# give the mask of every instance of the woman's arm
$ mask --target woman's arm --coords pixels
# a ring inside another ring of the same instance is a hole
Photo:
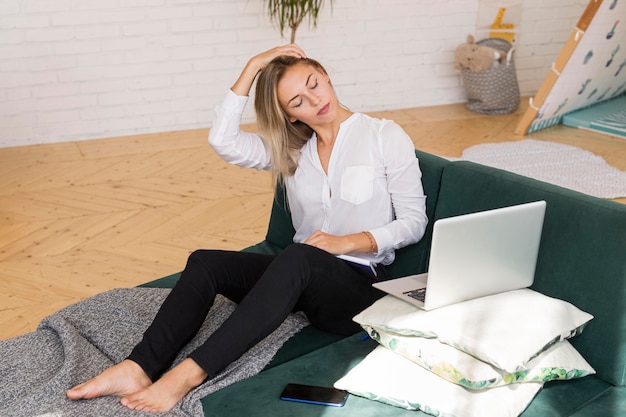
[[[246,105],[251,87],[258,73],[275,57],[282,55],[304,56],[304,52],[295,44],[276,47],[252,57],[246,64],[239,77],[220,105],[216,109],[216,116],[209,134],[209,142],[215,151],[226,161],[241,167],[263,170],[270,170],[270,159],[269,152],[263,140],[256,134],[240,131],[240,125],[241,119]]]
[[[428,221],[426,213],[426,197],[424,193],[421,179],[422,175],[418,160],[415,155],[415,148],[411,139],[401,127],[394,122],[388,121],[380,129],[380,135],[382,152],[385,163],[385,173],[387,181],[387,190],[390,195],[395,219],[386,225],[369,231],[377,240],[380,253],[393,249],[397,249],[418,242],[424,235]]]

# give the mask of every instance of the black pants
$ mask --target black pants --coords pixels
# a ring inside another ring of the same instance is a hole
[[[360,328],[351,318],[384,294],[371,286],[372,281],[343,261],[324,251],[305,244],[293,244],[277,256],[242,252],[200,250],[191,254],[179,281],[165,300],[154,320],[128,358],[140,365],[152,380],[156,380],[171,364],[179,352],[197,333],[214,301],[216,294],[222,294],[238,304],[231,316],[197,349],[189,356],[212,378],[278,327],[291,312],[304,311],[313,326],[325,331],[347,335],[356,333]]]

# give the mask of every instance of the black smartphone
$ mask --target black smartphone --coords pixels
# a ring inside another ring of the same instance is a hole
[[[284,389],[280,397],[281,400],[300,402],[314,404],[330,406],[341,407],[345,404],[349,392],[329,387],[323,387],[289,383]]]

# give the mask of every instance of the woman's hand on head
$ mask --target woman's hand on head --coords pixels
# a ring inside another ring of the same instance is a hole
[[[251,60],[255,65],[259,72],[261,70],[266,66],[275,58],[279,56],[291,56],[299,58],[306,58],[305,52],[296,44],[288,44],[286,45],[278,46],[263,52],[251,58]]]
[[[288,44],[286,45],[278,46],[258,54],[254,56],[248,61],[241,74],[231,89],[236,94],[242,96],[247,96],[258,73],[263,69],[276,57],[285,55],[301,58],[307,58],[305,53],[297,44]]]

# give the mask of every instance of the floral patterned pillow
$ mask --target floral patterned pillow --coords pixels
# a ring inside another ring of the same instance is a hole
[[[542,352],[558,342],[574,336],[580,333],[593,316],[562,300],[549,297],[529,289],[520,289],[466,301],[429,311],[425,311],[392,296],[385,296],[353,318],[364,328],[371,327],[400,335],[432,338],[456,348],[509,373],[526,369],[527,363]]]
[[[545,382],[553,380],[563,380],[579,378],[596,372],[566,339],[552,346],[527,364],[526,369],[510,372],[501,370],[453,347],[442,343],[435,339],[399,335],[366,325],[366,329],[372,338],[388,349],[404,357],[437,375],[451,382],[469,389],[477,390],[524,382]]]
[[[363,360],[333,385],[337,388],[347,390],[354,395],[409,410],[419,410],[432,415],[444,417],[460,416],[467,417],[503,416],[517,416],[524,411],[543,385],[542,383],[513,384],[484,390],[470,390],[441,378],[399,355],[379,345]]]

